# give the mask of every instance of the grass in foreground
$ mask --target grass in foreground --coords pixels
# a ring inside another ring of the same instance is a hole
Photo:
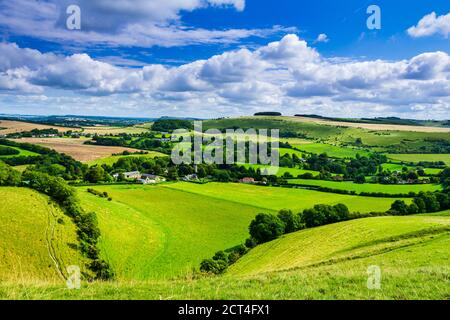
[[[68,290],[62,285],[39,283],[20,285],[3,283],[0,287],[0,299],[163,299],[307,299],[449,299],[449,273],[448,257],[450,248],[450,238],[448,229],[449,217],[418,216],[416,217],[395,217],[373,218],[341,223],[298,232],[257,248],[236,265],[236,269],[250,260],[249,268],[254,272],[253,263],[261,273],[253,275],[240,275],[235,269],[225,276],[218,277],[169,281],[120,281],[116,282],[84,284],[80,290]],[[297,266],[299,261],[308,264],[296,269],[267,272],[275,267],[260,261],[255,257],[261,249],[288,266]],[[367,267],[375,264],[381,268],[381,290],[371,290],[367,288],[368,275]],[[351,230],[358,231],[363,232],[361,237]],[[330,256],[342,257],[342,259],[329,259]]]
[[[70,265],[78,265],[83,269],[84,264],[77,248],[78,242],[76,235],[75,227],[69,218],[62,213],[59,208],[50,202],[49,198],[27,188],[18,188],[0,187],[0,221],[0,281],[12,281],[17,282],[41,280],[59,280],[61,272],[66,275],[66,267]]]

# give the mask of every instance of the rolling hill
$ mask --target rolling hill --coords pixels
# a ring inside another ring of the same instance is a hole
[[[84,284],[82,290],[64,290],[60,285],[48,284],[30,290],[19,286],[8,284],[0,285],[0,298],[69,299],[252,299],[448,299],[449,271],[448,257],[450,248],[450,217],[448,212],[430,215],[423,215],[403,217],[388,217],[370,218],[345,222],[297,232],[260,246],[251,251],[234,265],[225,276],[192,278],[175,280],[133,281],[120,281],[109,283]],[[370,290],[367,286],[369,266],[378,266],[381,271],[381,290]]]
[[[0,227],[0,281],[19,283],[36,282],[34,281],[58,282],[62,281],[66,274],[66,266],[77,265],[83,270],[84,261],[77,248],[78,242],[74,225],[68,217],[64,215],[58,207],[50,202],[49,198],[29,189],[0,187],[0,218],[1,222]]]

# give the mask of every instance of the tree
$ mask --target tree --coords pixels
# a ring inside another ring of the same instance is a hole
[[[349,219],[350,215],[350,212],[347,206],[344,204],[339,203],[334,206],[338,220],[336,221],[343,221]]]
[[[89,168],[87,172],[86,171],[85,180],[86,180],[91,183],[95,183],[106,180],[106,176],[107,174],[104,169],[100,166],[98,166],[96,165]]]
[[[323,212],[321,211],[317,211],[315,207],[311,209],[305,209],[302,214],[302,222],[304,223],[307,228],[318,226],[325,224],[325,216]]]
[[[408,208],[408,214],[415,214],[419,213],[419,209],[418,207],[415,203],[411,203]]]
[[[359,174],[361,175],[357,175],[355,178],[354,182],[360,184],[364,184],[366,182],[365,177],[363,174]]]
[[[398,214],[403,215],[408,214],[409,210],[408,206],[406,204],[403,200],[397,200],[393,202],[389,211]]]
[[[300,223],[299,216],[294,214],[291,210],[281,210],[277,215],[280,220],[284,223],[285,227],[284,233],[291,233],[299,230],[300,228]]]
[[[440,175],[440,181],[444,186],[445,187],[449,187],[450,185],[450,167],[448,167],[442,171]]]
[[[7,186],[17,186],[20,184],[21,180],[21,174],[17,171],[13,169],[12,168],[1,161],[0,162],[0,185]]]
[[[265,214],[261,213],[256,216],[256,217],[251,223],[249,228],[250,234],[255,241],[259,244],[273,240],[277,238],[283,234],[285,229],[284,223],[277,217],[273,215],[269,214]]]

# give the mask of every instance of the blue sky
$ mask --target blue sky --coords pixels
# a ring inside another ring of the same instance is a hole
[[[448,0],[420,1],[375,1],[223,0],[119,0],[114,2],[102,0],[41,1],[27,0],[8,1],[0,0],[0,53],[4,58],[0,65],[0,113],[55,114],[96,114],[128,116],[160,116],[165,115],[207,117],[250,114],[264,110],[277,110],[286,114],[313,113],[340,116],[398,116],[414,118],[449,118],[450,112],[450,4]],[[81,30],[68,30],[65,23],[68,16],[65,11],[69,4],[77,4],[81,11]],[[381,10],[381,30],[369,30],[366,25],[368,6],[376,4]]]

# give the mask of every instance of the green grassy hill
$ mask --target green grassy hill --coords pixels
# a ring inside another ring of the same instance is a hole
[[[313,206],[316,202],[333,204],[341,202],[345,203],[354,211],[387,210],[394,199],[355,197],[324,193],[307,190],[297,190],[236,184],[211,183],[204,185],[180,182],[163,184],[158,186],[98,186],[94,188],[102,192],[106,191],[112,197],[112,201],[95,196],[87,192],[85,187],[79,189],[79,194],[83,207],[88,211],[93,211],[97,213],[102,236],[100,243],[101,252],[112,265],[119,279],[137,279],[141,280],[171,278],[188,274],[193,268],[197,268],[203,259],[211,256],[217,251],[243,243],[248,236],[248,228],[250,221],[260,212],[275,212],[286,207],[297,211]]]
[[[383,265],[387,262],[383,255],[391,252],[422,245],[443,237],[450,241],[450,218],[442,216],[423,216],[391,217],[382,217],[359,219],[305,230],[284,236],[276,240],[257,247],[231,267],[229,271],[229,275],[251,275],[297,268],[311,268],[316,266],[337,264],[353,260],[372,258],[371,264]],[[443,257],[438,254],[429,261],[445,265]],[[427,261],[412,261],[408,263],[423,263]],[[450,246],[447,252],[450,253]],[[398,268],[402,267],[401,263]]]
[[[262,209],[248,204],[209,197],[173,188],[158,186],[97,186],[96,190],[108,192],[113,200],[109,201],[86,192],[86,188],[80,188],[78,193],[84,208],[89,211],[96,211],[102,235],[100,242],[101,252],[111,264],[119,279],[140,280],[171,278],[188,274],[193,268],[197,268],[202,260],[218,251],[242,243],[248,236],[247,228],[250,222]]]
[[[49,198],[29,189],[1,187],[0,192],[0,281],[12,282],[17,283],[39,281],[62,281],[62,274],[66,274],[66,267],[70,265],[78,265],[83,270],[84,263],[77,248],[78,241],[76,235],[75,227],[69,218],[63,214],[59,208],[50,202]]]
[[[81,290],[67,290],[57,285],[46,285],[30,288],[26,288],[15,285],[0,285],[0,298],[67,299],[266,299],[448,299],[449,273],[448,257],[450,253],[450,217],[448,212],[429,215],[398,217],[380,217],[349,221],[294,233],[255,248],[235,264],[225,276],[194,279],[143,281],[121,281],[109,283],[84,284]],[[372,290],[367,289],[368,267],[374,265],[381,269],[381,290]]]
[[[142,154],[122,155],[112,156],[104,158],[102,158],[90,161],[87,163],[89,166],[98,165],[100,166],[104,164],[111,166],[116,163],[119,159],[123,158],[136,157],[154,158],[157,157],[166,157],[168,156],[164,154],[159,152],[153,151],[147,151],[146,150],[147,154]]]

